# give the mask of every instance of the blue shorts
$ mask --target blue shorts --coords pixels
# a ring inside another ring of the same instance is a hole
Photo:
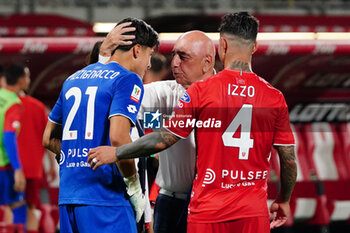
[[[137,233],[136,223],[132,208],[127,206],[108,206],[110,207],[102,206],[80,205],[59,205],[60,227],[60,231],[66,233],[73,233],[77,232],[82,233],[89,233],[93,232],[104,233],[117,232],[124,233]]]
[[[0,196],[0,205],[5,205],[14,203],[20,201],[24,200],[24,193],[22,192],[16,192],[13,187],[14,185],[14,170],[10,169],[12,170],[0,170],[0,189],[1,187]]]

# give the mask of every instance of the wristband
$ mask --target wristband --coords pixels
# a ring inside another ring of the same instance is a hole
[[[124,177],[124,181],[127,186],[127,192],[129,196],[131,196],[137,192],[141,190],[141,186],[140,185],[138,173],[135,173],[135,174],[129,177],[125,178]]]

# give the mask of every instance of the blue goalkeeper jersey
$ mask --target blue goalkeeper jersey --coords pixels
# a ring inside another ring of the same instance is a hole
[[[136,74],[124,68],[114,61],[108,64],[97,63],[90,65],[68,77],[64,83],[59,97],[54,107],[49,116],[49,120],[57,124],[62,124],[63,129],[60,162],[59,204],[79,204],[109,206],[126,206],[130,204],[124,197],[125,190],[126,186],[118,169],[115,164],[107,165],[102,166],[95,171],[92,170],[87,162],[87,156],[90,149],[103,145],[110,145],[109,134],[110,123],[109,119],[114,116],[121,115],[129,119],[132,125],[135,125],[137,115],[143,96],[143,86],[141,78]]]

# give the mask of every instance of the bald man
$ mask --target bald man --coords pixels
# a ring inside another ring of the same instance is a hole
[[[161,113],[161,118],[167,118],[171,115],[174,108],[189,86],[197,81],[206,79],[214,74],[215,52],[215,48],[211,39],[204,33],[200,31],[190,31],[181,35],[177,40],[172,51],[173,58],[171,64],[172,72],[175,80],[156,82],[144,85],[144,95],[139,114],[139,118],[143,119],[144,113],[149,114],[157,112]],[[154,233],[182,233],[186,232],[189,195],[195,174],[196,150],[194,132],[187,139],[183,140],[172,147],[159,153],[159,167],[156,179],[156,183],[161,189],[156,201],[154,213]],[[121,38],[116,34],[107,37],[101,47],[100,56],[107,55],[113,43],[117,44],[121,41],[113,41],[112,37]]]
[[[140,112],[143,119],[143,113],[159,111],[165,119],[170,116],[177,103],[190,85],[199,80],[203,80],[212,75],[214,70],[215,52],[215,48],[213,43],[210,38],[200,31],[190,31],[180,36],[176,42],[172,51],[173,57],[171,64],[172,72],[176,80],[155,82],[150,84],[145,85],[145,93]],[[160,188],[160,192],[157,198],[154,211],[154,233],[186,233],[189,192],[190,192],[195,173],[196,153],[196,147],[193,133],[185,140],[183,140],[173,147],[159,153],[159,166],[156,178],[156,183]]]

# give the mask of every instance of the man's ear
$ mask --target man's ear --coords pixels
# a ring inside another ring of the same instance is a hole
[[[207,55],[207,56],[204,57],[202,61],[202,70],[203,74],[209,72],[207,71],[212,70],[212,66],[213,60],[212,56]]]
[[[227,40],[223,37],[220,38],[221,47],[223,51],[221,52],[224,52],[226,55],[227,52],[228,44]]]
[[[227,40],[223,37],[221,36],[219,40],[219,49],[218,51],[220,60],[223,62],[225,59],[228,48],[228,44]]]
[[[257,51],[258,47],[258,42],[255,42],[254,45],[252,53],[253,54]]]
[[[141,50],[142,49],[141,45],[137,44],[135,45],[134,45],[132,49],[133,53],[134,60],[135,59],[136,59],[140,56]]]

